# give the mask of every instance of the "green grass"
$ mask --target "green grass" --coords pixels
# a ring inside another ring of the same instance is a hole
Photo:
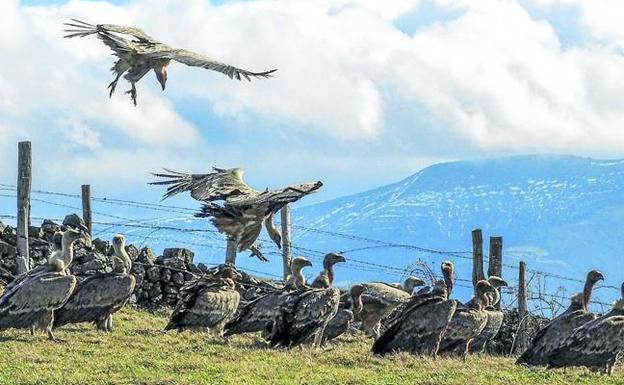
[[[531,370],[513,365],[512,358],[469,357],[467,364],[457,360],[440,359],[436,360],[413,357],[403,354],[387,358],[374,357],[368,352],[372,341],[361,337],[346,337],[327,349],[296,348],[290,351],[266,349],[259,337],[236,337],[226,343],[212,339],[208,334],[192,332],[161,332],[167,321],[167,314],[153,314],[128,308],[116,315],[116,330],[111,334],[98,333],[89,325],[66,327],[56,331],[57,341],[51,342],[42,334],[32,336],[24,331],[8,331],[3,333],[0,342],[0,384],[412,384],[618,384],[624,384],[624,373],[618,370],[611,378],[581,370],[557,371]]]

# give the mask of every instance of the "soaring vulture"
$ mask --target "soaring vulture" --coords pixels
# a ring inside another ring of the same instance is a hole
[[[153,70],[163,90],[165,89],[167,78],[167,67],[172,59],[173,60],[189,66],[198,67],[220,72],[234,79],[241,80],[243,77],[249,81],[254,77],[269,78],[275,70],[260,72],[251,72],[220,62],[208,57],[183,49],[175,49],[154,39],[138,28],[106,24],[94,25],[74,19],[72,21],[64,24],[72,29],[65,30],[65,38],[81,37],[95,35],[112,50],[118,59],[111,69],[116,78],[109,85],[109,97],[114,93],[118,80],[125,73],[124,79],[131,83],[131,89],[125,93],[129,95],[136,106],[136,89],[135,85],[148,71]]]
[[[264,295],[252,301],[240,305],[235,317],[225,325],[225,335],[228,336],[232,335],[262,331],[268,333],[272,327],[273,321],[277,311],[293,293],[292,290],[307,290],[307,286],[302,272],[303,268],[313,265],[306,258],[298,257],[291,260],[291,273],[289,281],[283,291],[275,291]]]
[[[323,269],[320,273],[314,280],[312,284],[312,288],[328,288],[332,286],[334,279],[334,266],[336,263],[345,262],[346,260],[342,255],[335,253],[329,253],[324,257],[323,264]]]
[[[435,282],[431,292],[415,296],[407,303],[402,311],[397,314],[388,327],[374,343],[372,349],[373,353],[383,355],[395,352],[404,351],[417,355],[423,355],[436,356],[442,336],[445,332],[457,306],[457,302],[448,300],[446,284],[441,280]]]
[[[488,317],[485,308],[489,302],[487,294],[495,290],[491,284],[485,280],[477,281],[475,297],[469,306],[458,304],[442,340],[437,354],[451,356],[459,356],[465,359],[468,352],[468,347],[471,341],[480,334],[486,326]]]
[[[93,275],[80,282],[65,305],[54,313],[54,328],[60,327],[64,325],[85,322],[93,322],[98,330],[112,332],[113,328],[112,318],[114,313],[120,310],[127,302],[134,290],[136,279],[130,273],[132,266],[132,262],[125,249],[125,239],[123,235],[117,233],[113,238],[112,244],[117,258],[121,264],[116,267],[116,271],[110,273]]]
[[[566,311],[554,319],[537,333],[528,349],[520,356],[516,362],[518,364],[535,366],[548,364],[548,356],[562,344],[564,340],[572,334],[575,329],[590,321],[595,319],[596,315],[588,311],[588,306],[590,301],[592,290],[596,282],[604,279],[603,275],[595,269],[588,273],[582,295],[577,295],[573,296],[570,306]]]
[[[416,277],[408,277],[405,281],[402,288],[398,288],[392,285],[381,282],[362,283],[366,290],[362,297],[363,308],[355,317],[356,321],[361,321],[361,330],[367,334],[379,339],[380,333],[380,321],[388,317],[401,305],[407,303],[410,299],[415,287],[422,286],[426,283]]]
[[[280,246],[277,234],[271,234],[277,231],[272,224],[271,219],[274,214],[287,204],[295,202],[303,197],[316,191],[323,186],[321,182],[306,183],[289,186],[281,189],[260,191],[254,189],[247,185],[243,179],[244,172],[241,168],[227,169],[213,168],[215,172],[204,174],[186,174],[165,169],[165,173],[155,173],[154,176],[167,179],[149,184],[156,185],[169,185],[163,199],[165,199],[185,191],[189,191],[194,199],[205,203],[196,217],[209,217],[219,232],[226,234],[230,240],[236,242],[238,252],[248,249],[253,246],[261,231],[264,224],[273,240]],[[223,205],[217,205],[215,201],[223,201]]]
[[[619,354],[624,351],[624,283],[622,289],[622,297],[614,303],[611,311],[579,327],[556,349],[548,356],[548,367],[585,366],[595,371],[599,370],[611,375]]]
[[[207,328],[214,336],[221,337],[226,323],[234,317],[240,300],[240,294],[235,289],[235,282],[240,276],[232,265],[219,271],[219,277],[200,278],[182,287],[181,292],[182,296],[176,305],[165,330],[170,330],[174,329],[180,332],[186,329],[202,329]]]
[[[486,325],[480,334],[472,340],[469,346],[469,352],[474,353],[484,353],[487,343],[497,335],[502,325],[504,315],[501,311],[497,309],[497,305],[500,301],[500,287],[507,286],[507,283],[499,277],[495,276],[490,276],[487,281],[494,287],[495,291],[491,293],[491,298],[488,298],[489,304],[485,310],[487,317]]]
[[[327,324],[337,313],[340,300],[340,291],[334,287],[324,289],[313,289],[288,296],[286,300],[277,310],[268,339],[270,346],[288,348],[300,345],[314,338],[314,346],[319,347],[322,341],[322,337]]]
[[[354,320],[354,315],[359,313],[362,309],[362,295],[367,289],[362,285],[355,285],[350,288],[349,295],[350,298],[340,301],[338,311],[335,317],[330,320],[325,328],[320,344],[325,345],[326,341],[331,341],[349,330]]]
[[[73,257],[73,244],[80,239],[87,239],[82,232],[69,228],[62,234],[62,258],[50,258],[49,262],[33,273],[25,273],[19,277],[8,286],[5,293],[0,299],[0,331],[8,328],[23,329],[29,329],[33,332],[38,328],[46,331],[49,339],[54,339],[52,328],[54,317],[54,311],[62,306],[70,296],[76,285],[76,278],[68,272],[67,265],[71,264]]]

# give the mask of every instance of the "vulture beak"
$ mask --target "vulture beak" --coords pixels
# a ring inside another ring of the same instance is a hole
[[[306,260],[303,264],[304,268],[306,266],[311,267],[313,266],[311,262],[308,260]]]
[[[154,69],[154,71],[163,91],[164,91],[166,87],[167,77],[167,71],[165,66],[164,66],[159,69],[161,70]]]
[[[339,254],[335,254],[335,255],[334,259],[335,263],[342,262],[346,262],[346,258],[343,255]]]

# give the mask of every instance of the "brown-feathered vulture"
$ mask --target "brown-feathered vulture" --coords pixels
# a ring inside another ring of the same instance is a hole
[[[403,284],[403,288],[399,288],[386,283],[380,282],[362,283],[366,290],[362,297],[363,308],[359,313],[355,315],[355,319],[361,322],[361,330],[368,335],[379,338],[380,334],[380,321],[391,315],[393,311],[402,304],[406,303],[410,300],[414,288],[426,284],[417,277],[408,277]]]
[[[436,356],[442,336],[445,332],[457,306],[456,301],[448,300],[447,290],[445,282],[440,280],[435,282],[430,292],[412,297],[402,310],[389,322],[389,326],[373,344],[372,351],[375,354],[383,355],[401,351],[409,352],[416,355]]]
[[[73,261],[73,244],[80,239],[89,239],[86,235],[80,231],[69,228],[62,234],[62,258],[50,258],[49,262],[33,273],[25,273],[19,277],[8,286],[5,293],[0,299],[0,330],[12,328],[19,329],[29,329],[33,332],[37,328],[47,331],[49,339],[55,339],[52,330],[54,311],[62,306],[70,296],[76,286],[76,278],[68,272],[67,266]]]
[[[340,300],[340,291],[334,287],[324,289],[314,289],[290,295],[277,311],[272,326],[268,339],[270,346],[289,348],[305,343],[313,339],[316,347],[320,346],[325,328],[328,323],[337,313]]]
[[[196,330],[207,329],[215,336],[222,338],[224,327],[235,315],[240,299],[240,294],[235,288],[235,280],[241,277],[233,266],[228,266],[220,270],[219,277],[202,277],[186,285],[181,288],[181,297],[176,306],[165,329],[182,331],[188,329]]]
[[[201,210],[195,217],[208,217],[219,231],[227,235],[230,240],[236,243],[238,252],[250,248],[258,237],[264,224],[273,240],[280,246],[279,240],[275,234],[270,234],[278,231],[273,226],[266,224],[276,212],[286,205],[297,201],[303,197],[317,191],[322,185],[321,181],[294,185],[279,189],[260,191],[251,188],[243,179],[244,172],[241,168],[227,169],[214,168],[214,172],[205,174],[188,174],[167,170],[163,173],[155,173],[154,175],[167,180],[149,183],[153,185],[169,185],[163,199],[188,191],[195,200],[205,202]],[[217,205],[215,201],[223,201],[223,205]]]
[[[489,302],[485,309],[487,316],[487,322],[481,333],[470,342],[469,349],[469,353],[483,353],[485,350],[488,342],[494,338],[498,333],[502,325],[504,316],[503,312],[497,309],[497,305],[500,301],[500,287],[509,285],[499,277],[495,276],[490,276],[487,281],[494,287],[495,291],[491,293],[491,297],[488,298]]]
[[[323,262],[323,270],[319,274],[314,280],[312,284],[312,288],[328,288],[332,286],[334,279],[334,265],[337,263],[344,262],[346,261],[345,257],[337,253],[331,253],[325,255]]]
[[[599,281],[604,279],[603,275],[595,270],[591,270],[587,275],[583,293],[572,297],[570,306],[566,311],[554,319],[543,328],[539,330],[533,339],[528,349],[516,360],[516,364],[535,366],[548,364],[548,356],[563,343],[566,338],[570,336],[575,329],[590,321],[595,319],[596,315],[588,311],[588,307],[594,285]]]
[[[488,317],[484,307],[489,303],[487,293],[495,290],[489,282],[485,280],[477,281],[475,293],[475,298],[471,301],[471,305],[467,306],[458,303],[456,309],[440,344],[438,354],[448,356],[458,356],[466,359],[470,342],[482,332],[486,325]]]
[[[167,79],[167,66],[173,60],[189,66],[198,67],[220,72],[234,79],[240,80],[244,78],[250,81],[252,77],[259,78],[269,78],[275,70],[260,72],[252,72],[219,62],[211,58],[183,49],[175,49],[154,39],[138,28],[107,24],[92,25],[72,18],[72,22],[63,23],[72,29],[65,30],[65,38],[81,37],[95,35],[107,45],[118,59],[111,69],[116,78],[108,85],[110,97],[114,92],[119,78],[123,75],[126,80],[131,83],[131,89],[125,93],[129,95],[136,106],[136,83],[152,69],[164,91]]]
[[[302,291],[308,289],[302,272],[304,268],[313,265],[306,258],[300,257],[296,257],[291,262],[291,273],[289,283],[284,288],[284,290],[278,290],[266,294],[252,301],[245,303],[241,303],[235,317],[225,325],[225,336],[239,334],[257,332],[270,332],[277,311],[290,296],[296,294],[292,292]]]
[[[132,262],[125,249],[125,237],[117,233],[113,238],[112,243],[116,258],[120,259],[120,264],[114,272],[89,276],[78,284],[68,301],[59,309],[54,312],[54,327],[57,328],[67,324],[72,324],[86,322],[93,322],[98,330],[113,332],[113,315],[123,307],[133,293],[136,281],[134,276],[130,273],[132,266]]]
[[[567,367],[582,366],[587,367],[594,371],[601,371],[606,374],[611,375],[617,359],[624,350],[624,283],[622,289],[622,298],[614,302],[612,310],[602,316],[588,322],[574,330],[572,334],[564,340],[560,346],[548,355],[548,367]]]
[[[349,291],[349,298],[345,300],[340,301],[338,310],[336,316],[331,319],[326,326],[321,341],[321,345],[325,345],[329,341],[335,339],[349,330],[354,320],[354,315],[359,313],[362,309],[362,295],[367,289],[362,285],[353,285]]]

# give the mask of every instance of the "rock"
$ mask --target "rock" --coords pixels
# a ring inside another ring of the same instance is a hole
[[[41,226],[41,230],[42,230],[45,236],[50,236],[54,234],[56,232],[61,230],[61,226],[50,220],[45,219],[47,220],[44,220]]]
[[[191,281],[197,278],[195,275],[188,273],[184,273],[184,278],[186,282]]]
[[[94,248],[101,253],[108,256],[113,255],[114,255],[114,251],[112,245],[108,241],[100,239],[101,238],[97,238],[92,241],[93,247]]]
[[[16,229],[10,226],[6,226],[2,234],[2,240],[3,240],[11,245],[16,246],[17,233]]]
[[[157,259],[157,257],[151,248],[147,247],[143,247],[140,251],[136,259],[136,261],[142,263],[150,265],[153,265],[154,263]]]
[[[200,275],[203,273],[201,269],[200,269],[194,264],[190,264],[192,265],[188,265],[187,267],[190,272]]]
[[[169,267],[180,270],[186,270],[186,265],[182,259],[172,258],[174,259],[162,259],[161,261],[163,265]]]
[[[178,301],[178,297],[177,294],[171,294],[164,297],[164,301],[169,305],[171,306],[175,306],[176,305]]]
[[[14,258],[17,254],[17,248],[14,246],[4,241],[0,240],[0,255],[3,259]]]
[[[171,280],[178,288],[183,286],[185,282],[185,278],[184,273],[178,272],[176,272],[172,274]]]
[[[145,275],[146,271],[145,267],[143,265],[133,264],[131,270],[132,274],[133,274],[136,276],[141,276],[141,277]]]
[[[84,263],[72,265],[71,271],[75,274],[80,275],[89,275],[90,272],[95,272],[99,271],[104,272],[107,265],[100,259],[94,258]]]
[[[156,282],[160,280],[160,267],[156,266],[149,268],[146,273],[146,277],[149,281]]]
[[[165,260],[170,259],[180,259],[184,261],[184,264],[189,265],[193,263],[194,253],[190,250],[183,248],[168,248],[163,250],[163,257]]]
[[[162,299],[162,293],[161,286],[159,285],[155,285],[150,289],[149,293],[149,297],[154,300],[159,297]]]
[[[131,244],[125,247],[127,253],[132,261],[135,261],[137,258],[140,252],[138,248],[135,245]]]
[[[0,222],[0,232],[1,234],[4,230],[6,226],[1,220]]]
[[[162,290],[165,295],[175,294],[177,298],[178,290],[175,286],[174,286],[170,284],[165,284],[167,285],[163,285]]]
[[[42,238],[43,234],[42,228],[34,226],[29,226],[28,232],[29,236],[29,237],[36,238]]]
[[[161,282],[168,283],[171,279],[171,270],[164,268],[162,270],[161,268],[161,273],[160,278]]]
[[[142,275],[137,275],[135,274],[134,276],[136,281],[135,286],[135,287],[140,288],[142,285],[144,280],[144,276]]]
[[[209,269],[207,265],[203,263],[199,263],[197,266],[200,271],[205,273],[205,271],[206,273]]]
[[[82,227],[86,227],[85,223],[81,217],[74,213],[66,216],[63,221],[63,225],[73,227],[78,229]]]

